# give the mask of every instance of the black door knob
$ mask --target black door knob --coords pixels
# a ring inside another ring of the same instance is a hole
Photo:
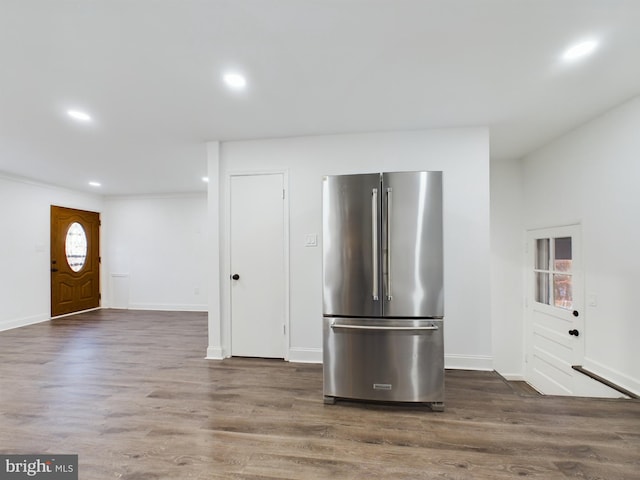
[[[572,329],[574,330],[569,330],[568,333],[573,336],[579,336],[579,331],[576,329]]]
[[[234,280],[238,280],[240,278],[239,274],[233,274],[231,278]]]
[[[574,317],[578,317],[579,316],[579,312],[576,310],[575,309],[572,313]]]

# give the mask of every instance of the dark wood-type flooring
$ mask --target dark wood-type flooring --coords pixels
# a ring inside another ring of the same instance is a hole
[[[323,405],[321,366],[255,359],[204,360],[207,338],[206,314],[198,313],[154,312],[102,310],[0,333],[0,453],[38,453],[79,454],[79,479],[247,479],[508,479],[522,477],[541,479],[640,479],[640,401],[538,396],[524,388],[513,388],[498,375],[490,372],[446,371],[446,411],[438,414],[424,407],[406,407],[339,402],[335,405]]]

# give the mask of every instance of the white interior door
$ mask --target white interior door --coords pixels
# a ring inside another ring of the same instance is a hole
[[[285,259],[284,174],[236,175],[230,177],[230,198],[231,308],[231,355],[244,356],[274,358],[285,358],[285,301]]]
[[[581,365],[584,353],[583,304],[583,279],[580,254],[580,230],[578,225],[531,231],[528,234],[528,246],[529,260],[528,264],[527,329],[526,380],[542,393],[553,395],[581,395],[577,390],[579,383],[574,380],[581,374],[572,369],[572,365]]]

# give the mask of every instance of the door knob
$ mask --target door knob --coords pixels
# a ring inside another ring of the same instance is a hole
[[[239,274],[233,274],[231,278],[234,280],[238,280],[240,278]]]
[[[579,335],[579,331],[576,329],[572,329],[574,330],[569,330],[568,332],[570,335],[578,337]]]
[[[572,313],[574,317],[578,317],[579,316],[579,312],[576,310],[575,309]]]

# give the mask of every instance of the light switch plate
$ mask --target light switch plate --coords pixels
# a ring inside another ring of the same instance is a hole
[[[318,243],[318,235],[316,234],[306,234],[305,237],[304,246],[307,247],[317,247]]]

